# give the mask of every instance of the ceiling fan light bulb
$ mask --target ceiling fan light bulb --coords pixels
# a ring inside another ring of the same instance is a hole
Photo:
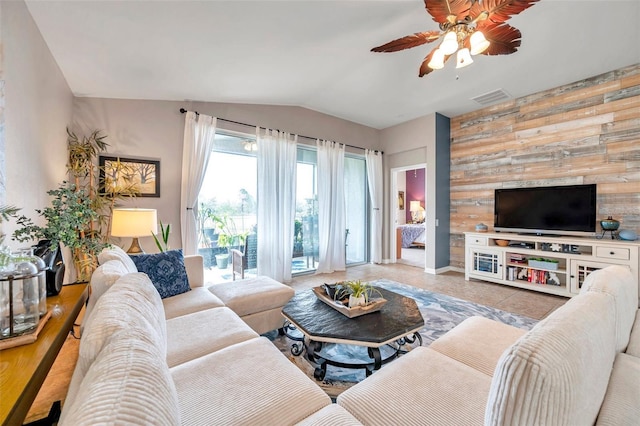
[[[443,51],[439,48],[434,51],[434,52],[429,63],[427,64],[429,68],[436,70],[438,69],[442,69],[444,66],[444,57],[445,55]]]
[[[469,65],[473,63],[473,59],[472,59],[468,48],[463,48],[458,51],[457,56],[457,63],[456,68],[462,68]]]
[[[490,43],[485,37],[481,31],[476,31],[471,35],[470,40],[471,49],[470,51],[471,55],[476,55],[481,53],[485,51],[489,47]]]
[[[443,41],[439,47],[439,51],[440,50],[446,55],[450,55],[456,52],[458,48],[458,44],[457,35],[455,31],[450,31],[445,34]]]

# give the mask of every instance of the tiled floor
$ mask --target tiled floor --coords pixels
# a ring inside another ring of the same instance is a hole
[[[365,281],[372,281],[376,279],[383,278],[471,301],[535,319],[541,319],[566,302],[567,298],[476,280],[464,281],[464,273],[452,272],[437,275],[427,274],[420,268],[401,264],[389,265],[378,265],[366,264],[348,268],[346,272],[338,272],[330,274],[296,276],[291,284],[293,288],[297,290],[348,279],[359,279]]]

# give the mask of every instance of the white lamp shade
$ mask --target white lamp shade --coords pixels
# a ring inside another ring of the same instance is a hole
[[[157,233],[157,213],[156,209],[122,208],[113,209],[111,223],[111,236],[118,237],[142,237],[151,235]]]
[[[411,212],[415,212],[422,211],[423,209],[421,206],[420,201],[410,201],[410,210]]]
[[[450,55],[454,53],[458,48],[458,44],[457,35],[455,31],[450,31],[445,34],[445,36],[439,48],[445,55]]]
[[[459,50],[457,54],[457,63],[456,68],[462,68],[469,65],[473,63],[473,59],[472,59],[468,48],[464,48],[460,50]]]
[[[444,66],[444,57],[445,55],[443,51],[439,48],[434,51],[434,52],[429,63],[427,64],[429,68],[436,70],[438,69],[442,69]]]
[[[485,51],[489,47],[490,43],[485,37],[481,31],[475,31],[470,38],[470,43],[471,47],[470,51],[471,55],[476,55]]]

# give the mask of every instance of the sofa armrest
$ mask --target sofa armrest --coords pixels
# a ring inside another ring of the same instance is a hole
[[[184,257],[184,262],[187,275],[189,282],[191,288],[202,287],[204,286],[204,272],[203,257],[199,255],[190,255]]]

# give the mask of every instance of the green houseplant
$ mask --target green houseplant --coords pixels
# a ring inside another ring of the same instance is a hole
[[[36,209],[37,213],[44,218],[45,224],[41,226],[36,224],[27,216],[20,216],[16,222],[22,227],[14,232],[13,239],[22,242],[38,239],[47,239],[51,241],[52,249],[56,249],[59,244],[63,244],[71,250],[71,256],[75,269],[77,281],[87,281],[97,266],[97,256],[103,248],[108,245],[108,241],[111,213],[117,199],[127,196],[134,196],[138,193],[135,187],[127,188],[116,193],[109,191],[110,185],[103,185],[107,190],[100,192],[99,187],[98,169],[96,165],[98,154],[106,151],[108,144],[103,140],[107,137],[98,130],[94,130],[87,136],[79,137],[67,128],[67,143],[68,155],[66,167],[71,181],[64,181],[56,188],[47,192],[52,198],[51,205],[43,209]]]
[[[230,248],[241,246],[243,245],[247,234],[238,233],[235,223],[231,217],[227,215],[212,215],[211,217],[217,228],[219,229],[220,233],[217,240],[218,247],[227,249],[225,253],[216,254],[216,263],[220,269],[224,269],[228,266],[229,252]]]

